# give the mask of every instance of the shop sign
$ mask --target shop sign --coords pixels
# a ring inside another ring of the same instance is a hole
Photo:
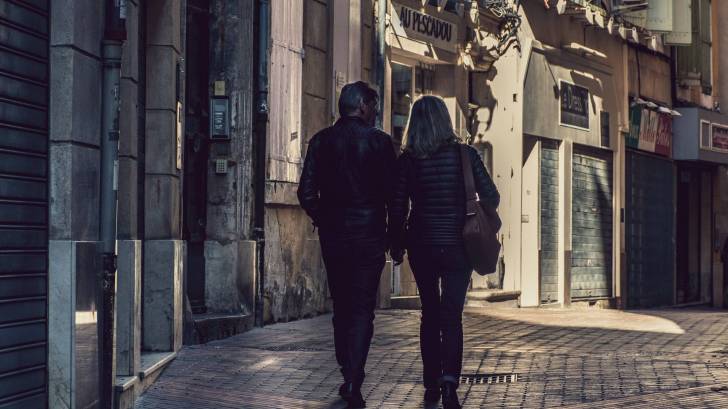
[[[395,22],[395,32],[401,31],[396,28],[402,28],[407,35],[434,45],[440,48],[452,51],[457,51],[457,28],[453,23],[427,14],[415,9],[393,3]]]
[[[658,113],[659,123],[658,131],[656,139],[655,153],[667,157],[671,157],[672,147],[672,118],[670,115]]]
[[[712,146],[713,150],[728,151],[728,127],[714,124],[712,126]]]
[[[560,124],[589,130],[589,107],[588,100],[589,92],[587,88],[568,83],[564,81],[560,81]]]
[[[672,116],[644,108],[641,106],[637,105],[630,108],[630,128],[629,132],[626,136],[626,146],[630,148],[643,150],[671,158],[672,148]],[[725,135],[728,136],[728,128]]]
[[[626,146],[630,148],[636,149],[638,148],[639,138],[642,116],[642,109],[640,105],[635,105],[630,108],[629,132],[626,137]]]

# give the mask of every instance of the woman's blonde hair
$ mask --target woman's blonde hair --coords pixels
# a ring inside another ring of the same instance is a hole
[[[436,96],[427,95],[419,98],[412,106],[403,144],[404,150],[418,158],[424,158],[428,157],[440,149],[443,145],[460,142],[454,131],[448,110],[443,99]]]

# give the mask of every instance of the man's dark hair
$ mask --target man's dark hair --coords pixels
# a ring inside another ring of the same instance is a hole
[[[361,102],[368,104],[378,99],[378,93],[365,82],[361,81],[357,81],[346,85],[342,88],[338,103],[339,113],[342,116],[350,115],[358,109]]]

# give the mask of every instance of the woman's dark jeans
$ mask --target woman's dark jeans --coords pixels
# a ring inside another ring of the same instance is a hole
[[[464,246],[433,246],[419,245],[409,249],[409,258],[418,288],[422,306],[422,312],[420,334],[420,343],[424,369],[423,378],[426,389],[436,388],[440,381],[449,381],[458,384],[462,366],[463,342],[462,315],[467,290],[469,285],[472,269],[467,260]]]

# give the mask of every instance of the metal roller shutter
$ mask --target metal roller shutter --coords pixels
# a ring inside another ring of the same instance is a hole
[[[46,378],[47,246],[48,102],[48,5],[46,0],[0,0],[0,408],[43,408],[47,407]]]
[[[573,158],[572,233],[571,282],[571,298],[599,298],[610,297],[612,293],[612,254],[613,212],[612,167],[612,152],[574,146]]]
[[[626,247],[628,278],[628,307],[651,307],[673,304],[674,263],[674,176],[673,165],[671,161],[635,152],[627,151],[626,172],[627,176]]]
[[[540,240],[540,291],[542,303],[552,303],[558,300],[558,210],[558,164],[558,142],[543,140],[541,144],[540,183]]]

